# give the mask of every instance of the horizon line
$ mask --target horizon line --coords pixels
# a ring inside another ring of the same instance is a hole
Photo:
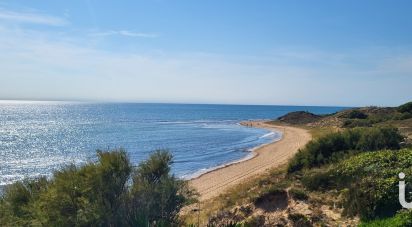
[[[307,107],[331,107],[354,108],[374,106],[376,105],[361,106],[353,105],[354,106],[336,105],[329,105],[331,104],[326,105],[296,104],[263,104],[241,103],[229,103],[197,102],[199,103],[193,102],[176,102],[154,101],[150,101],[114,100],[89,100],[83,99],[79,100],[73,99],[0,99],[0,104],[10,102],[8,103],[28,102],[26,103],[45,102],[75,103],[92,104],[135,104],[158,104],[181,105],[217,105],[240,106],[284,106]],[[382,106],[377,107],[392,107],[390,106]]]

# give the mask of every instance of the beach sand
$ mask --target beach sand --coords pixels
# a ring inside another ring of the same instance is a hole
[[[249,178],[253,177],[266,171],[271,168],[279,166],[286,163],[295,153],[309,141],[311,140],[311,136],[307,130],[288,126],[277,126],[260,121],[251,121],[247,122],[242,122],[242,125],[253,127],[263,128],[274,131],[279,131],[283,133],[282,139],[278,141],[258,147],[253,151],[257,154],[252,158],[244,161],[231,164],[204,174],[194,179],[190,180],[189,184],[199,192],[201,201],[209,199],[217,196],[229,188],[240,183]]]

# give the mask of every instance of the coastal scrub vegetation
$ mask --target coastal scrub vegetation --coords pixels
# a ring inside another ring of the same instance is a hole
[[[355,109],[347,113],[341,114],[340,118],[344,119],[342,126],[343,128],[366,127],[371,127],[377,124],[386,123],[393,121],[400,121],[410,119],[412,118],[412,102],[410,102],[395,108],[383,108],[371,107],[367,108]]]
[[[367,223],[372,226],[379,222],[369,221],[375,219],[393,217],[393,219],[387,219],[386,222],[407,222],[401,218],[410,217],[403,213],[395,216],[402,208],[398,201],[398,173],[403,172],[409,177],[405,181],[412,181],[412,149],[401,149],[401,144],[405,139],[398,129],[393,127],[359,127],[327,134],[309,142],[304,148],[299,151],[289,163],[287,170],[292,176],[297,172],[303,171],[301,181],[306,188],[313,191],[325,191],[338,190],[341,198],[341,205],[343,209],[343,214],[350,216],[358,216]]]
[[[412,102],[407,102],[409,103],[406,103],[398,107],[397,110],[402,113],[412,113]]]
[[[367,107],[347,109],[332,114],[320,115],[302,111],[292,112],[280,117],[270,123],[293,125],[311,129],[338,128],[372,127],[382,125],[394,125],[401,124],[403,128],[407,126],[408,131],[412,133],[412,124],[404,120],[412,120],[412,101],[396,107]]]
[[[343,111],[327,116],[311,116],[307,124],[299,121],[296,125],[310,129],[314,139],[301,149],[287,165],[270,171],[236,186],[217,197],[199,204],[200,210],[194,209],[179,213],[180,208],[194,201],[194,191],[189,188],[186,182],[175,178],[170,172],[172,157],[168,152],[158,151],[136,167],[132,167],[124,150],[98,151],[98,161],[79,167],[71,165],[55,173],[51,179],[41,178],[19,182],[7,187],[0,200],[0,225],[5,226],[153,226],[174,226],[200,222],[209,226],[273,226],[277,224],[296,226],[351,226],[359,224],[364,227],[385,226],[412,226],[412,212],[401,208],[398,201],[398,174],[403,171],[406,175],[405,182],[412,182],[412,149],[410,145],[412,122],[411,104],[406,104],[396,108],[369,107]],[[296,116],[292,114],[279,123],[293,124]],[[407,183],[407,192],[412,191],[411,185]],[[409,193],[406,201],[412,201],[412,197]],[[345,121],[350,121],[351,125],[345,125]],[[404,141],[405,136],[410,138]]]
[[[358,110],[354,110],[350,111],[347,117],[351,119],[365,119],[369,116],[368,115]]]
[[[407,201],[412,201],[411,187],[412,177],[412,121],[411,104],[406,104],[399,107],[382,108],[378,107],[367,107],[340,111],[334,114],[326,116],[298,112],[289,114],[269,123],[280,125],[291,125],[307,128],[314,138],[292,158],[287,166],[277,168],[237,186],[213,200],[203,202],[203,212],[200,217],[204,222],[218,225],[233,220],[245,225],[258,226],[355,226],[359,225],[363,227],[392,226],[412,226],[412,211],[403,209],[400,205],[398,199],[398,174],[403,171],[406,175],[407,189]],[[191,223],[197,213],[187,215],[186,219]],[[287,198],[287,205],[279,208],[279,201],[285,202]],[[344,125],[347,120],[352,125]],[[308,118],[304,122],[299,118]]]
[[[412,149],[407,138],[411,131],[411,125],[409,120],[412,115],[412,101],[396,108],[383,108],[371,107],[338,113],[337,116],[344,119],[342,127],[335,132],[324,134],[308,143],[289,163],[287,169],[289,178],[299,181],[309,193],[334,195],[337,199],[333,204],[342,208],[342,215],[349,217],[359,217],[361,221],[360,226],[412,226],[412,212],[403,209],[398,200],[398,174],[403,171],[406,175],[405,182],[412,182]],[[412,195],[407,193],[407,201],[412,201]],[[411,185],[407,184],[407,192],[412,191]]]
[[[381,227],[385,226],[392,227],[407,227],[412,226],[412,212],[410,211],[401,211],[392,217],[368,221],[361,223],[360,223],[359,227]]]
[[[170,172],[170,166],[172,162],[172,157],[170,153],[162,150],[156,151],[145,161],[141,162],[136,168],[132,166],[124,149],[109,151],[97,151],[98,161],[80,166],[70,165],[54,173],[51,179],[42,178],[30,179],[15,183],[6,187],[0,201],[0,226],[152,226],[155,222],[157,226],[173,226],[179,224],[178,215],[180,208],[194,200],[195,194],[188,186],[186,182],[175,177]]]
[[[309,170],[303,177],[302,182],[309,190],[339,190],[343,197],[342,206],[346,215],[353,216],[358,215],[363,220],[370,220],[383,217],[390,217],[396,214],[402,208],[398,200],[398,174],[403,171],[406,175],[405,181],[412,182],[412,149],[404,149],[397,151],[386,150],[380,151],[362,153],[343,160],[336,165],[326,168]],[[410,195],[408,201],[412,198]],[[410,191],[411,187],[406,190]]]
[[[288,168],[288,172],[291,173],[306,168],[316,167],[338,161],[343,157],[365,151],[374,151],[384,149],[400,149],[400,144],[404,139],[404,138],[395,127],[378,127],[376,128],[358,128],[332,133],[311,141],[302,149],[301,149],[289,163]]]

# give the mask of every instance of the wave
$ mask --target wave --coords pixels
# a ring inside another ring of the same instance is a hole
[[[278,133],[276,133],[272,131],[273,132],[270,132],[266,134],[259,137],[259,139],[260,139],[272,136],[272,135],[276,135]]]
[[[244,157],[240,159],[230,162],[208,168],[203,168],[195,172],[190,174],[186,174],[180,177],[181,179],[188,180],[194,179],[199,177],[207,173],[235,164],[246,161],[253,158],[257,155],[256,150],[268,144],[280,141],[282,138],[282,133],[280,132],[271,132],[264,135],[263,136],[270,134],[271,135],[279,134],[280,136],[275,138],[269,142],[267,143],[261,144],[257,146],[247,150],[248,154]]]
[[[238,163],[245,161],[246,161],[255,157],[257,153],[254,152],[250,150],[249,154],[241,159],[237,160],[227,163],[208,168],[203,168],[193,173],[184,175],[180,177],[181,179],[188,180],[194,179],[199,177],[209,172],[232,165]]]

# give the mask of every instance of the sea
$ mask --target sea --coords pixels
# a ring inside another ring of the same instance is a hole
[[[124,148],[127,152],[133,165],[137,166],[141,161],[146,159],[153,151],[161,149],[170,151],[173,155],[172,171],[178,177],[189,179],[226,164],[251,157],[253,148],[282,138],[281,132],[271,132],[267,130],[242,126],[238,123],[247,120],[254,120],[273,119],[293,111],[308,111],[318,114],[327,114],[336,112],[346,107],[292,106],[236,105],[182,104],[101,103],[64,102],[23,101],[0,101],[0,187],[23,179],[44,176],[50,177],[54,172],[69,164],[81,165],[96,160],[96,150],[108,150],[120,148]]]

